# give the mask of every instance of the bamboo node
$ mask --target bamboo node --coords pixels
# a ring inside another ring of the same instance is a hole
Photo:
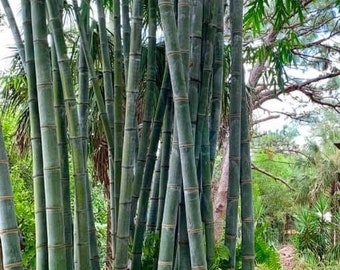
[[[227,234],[226,237],[226,238],[231,239],[235,239],[238,237],[235,235],[231,235]]]
[[[189,2],[183,2],[185,3],[181,2],[183,3],[178,3],[178,7],[190,7],[190,6]]]
[[[252,183],[252,179],[243,179],[245,180],[241,180],[241,184],[243,185],[250,184]]]
[[[172,266],[172,261],[160,261],[159,259],[158,264],[160,266]]]
[[[0,200],[12,200],[13,198],[13,196],[11,195],[2,195],[4,196],[0,196]]]
[[[192,148],[193,146],[193,144],[189,143],[187,144],[179,144],[179,148]]]
[[[230,154],[229,158],[230,160],[234,160],[237,161],[241,160],[240,156],[231,156]]]
[[[19,233],[18,232],[18,229],[16,228],[12,228],[14,229],[5,229],[0,231],[0,235],[15,234]]]
[[[3,265],[4,269],[10,269],[18,267],[23,267],[23,266],[22,262],[16,262],[14,263]]]
[[[251,217],[247,217],[249,218],[245,218],[241,221],[249,223],[248,222],[250,223],[255,221],[254,220],[252,217]]]
[[[46,168],[45,166],[44,171],[50,171],[59,170],[60,168],[60,166],[53,166]]]
[[[204,265],[201,265],[197,266],[192,266],[191,269],[197,270],[195,269],[199,270],[202,269],[206,269],[206,266]]]
[[[202,228],[197,228],[199,229],[188,229],[187,232],[191,234],[195,234],[200,233],[202,232]]]
[[[62,208],[63,207],[55,206],[53,207],[46,207],[47,212],[49,209],[50,211],[53,210],[61,210]]]
[[[170,188],[179,188],[180,185],[176,184],[168,184],[167,187]]]
[[[47,245],[48,249],[60,249],[65,247],[65,244],[59,244],[55,245]],[[81,244],[83,245],[86,243]],[[79,244],[77,245],[82,245],[80,244]]]
[[[229,114],[229,117],[232,118],[237,118],[241,117],[241,114],[239,113],[235,113],[233,114]]]
[[[189,101],[188,96],[178,96],[173,98],[174,102],[188,102]]]
[[[196,191],[198,191],[198,187],[196,186],[192,187],[188,187],[184,188],[184,191],[188,193],[198,192]]]
[[[51,128],[52,129],[56,129],[56,125],[54,124],[48,124],[50,125],[46,124],[48,125],[41,125],[41,129],[50,129]]]
[[[181,54],[181,51],[168,51],[167,54],[169,56],[173,55],[177,55]]]
[[[176,228],[176,225],[172,224],[168,224],[162,223],[162,228]]]
[[[6,159],[0,159],[0,163],[3,164],[7,164],[8,162],[8,160]]]
[[[247,260],[254,260],[255,258],[255,256],[251,255],[246,255],[241,257],[244,259]]]

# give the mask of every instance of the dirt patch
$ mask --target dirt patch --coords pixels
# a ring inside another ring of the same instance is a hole
[[[286,244],[281,246],[278,251],[279,252],[280,260],[281,265],[283,270],[292,270],[294,267],[294,261],[295,251],[294,247],[290,244]]]

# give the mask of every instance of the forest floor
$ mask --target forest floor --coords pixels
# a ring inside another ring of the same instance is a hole
[[[283,270],[292,270],[294,266],[294,258],[295,252],[294,247],[290,244],[285,244],[280,247],[278,251],[280,256],[280,262]]]

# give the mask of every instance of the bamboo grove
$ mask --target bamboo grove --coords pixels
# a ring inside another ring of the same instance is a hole
[[[149,245],[153,250],[153,269],[210,269],[215,257],[215,241],[211,185],[219,129],[222,91],[230,91],[230,181],[226,222],[225,243],[231,253],[225,269],[235,269],[236,245],[238,221],[238,201],[241,196],[242,237],[242,269],[254,269],[254,252],[247,99],[242,72],[242,1],[230,0],[230,10],[226,10],[226,3],[221,0],[179,0],[89,1],[21,0],[22,25],[16,25],[8,0],[1,0],[10,25],[27,80],[33,172],[36,239],[36,269],[146,269],[143,260],[144,246]],[[108,157],[95,166],[104,169],[106,191],[108,199],[108,228],[106,258],[99,257],[91,198],[91,182],[89,150],[94,133],[104,141]],[[4,269],[22,269],[8,172],[3,141],[1,137],[0,225]],[[224,15],[231,11],[231,59],[230,89],[226,87],[226,75],[223,67],[225,42],[224,37]],[[63,16],[71,10],[75,23],[76,46],[71,46],[66,34],[69,26],[63,22]]]

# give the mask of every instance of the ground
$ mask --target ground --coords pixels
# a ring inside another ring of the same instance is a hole
[[[278,251],[280,256],[280,262],[283,270],[292,270],[293,268],[294,256],[295,252],[293,247],[291,244],[287,244],[281,246]]]

